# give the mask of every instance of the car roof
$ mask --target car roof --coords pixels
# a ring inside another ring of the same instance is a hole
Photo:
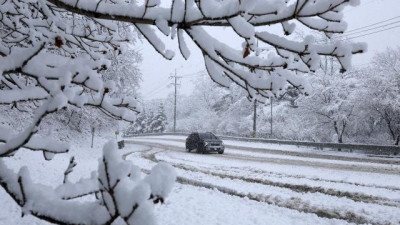
[[[211,134],[216,135],[214,133],[210,132],[192,132],[191,135],[194,134]]]
[[[211,132],[206,132],[202,133],[199,133],[200,136],[207,137],[208,136],[209,137],[213,137],[218,138],[216,135]]]

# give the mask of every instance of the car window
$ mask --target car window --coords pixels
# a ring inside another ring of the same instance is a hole
[[[210,133],[200,133],[199,136],[203,139],[218,139],[214,134]]]

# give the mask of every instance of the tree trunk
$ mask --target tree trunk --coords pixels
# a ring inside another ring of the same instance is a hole
[[[68,119],[68,120],[67,124],[68,126],[71,121],[72,117],[74,113],[74,111],[72,111],[71,114]]]
[[[392,136],[393,141],[397,140],[396,139],[396,135],[392,126],[391,119],[387,112],[385,112],[384,115],[384,119],[386,123],[391,136]]]
[[[256,138],[257,136],[257,125],[256,127],[257,121],[257,100],[254,100],[253,119],[253,138]]]
[[[337,135],[338,141],[338,143],[343,143],[343,138],[342,140],[343,133],[343,129],[342,132],[339,132],[339,129],[337,125],[337,121],[334,121],[333,126],[334,124],[334,128]],[[341,148],[338,148],[338,151],[341,151]],[[344,130],[344,127],[343,128]]]

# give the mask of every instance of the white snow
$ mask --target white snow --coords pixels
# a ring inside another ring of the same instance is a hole
[[[205,155],[185,152],[183,140],[185,136],[151,136],[146,137],[136,137],[132,140],[153,144],[153,150],[144,154],[153,157],[158,160],[169,162],[177,168],[178,178],[194,185],[213,187],[223,192],[238,195],[247,195],[251,199],[256,199],[285,208],[291,208],[294,212],[320,210],[343,219],[350,214],[354,214],[356,218],[373,223],[387,223],[397,224],[398,219],[400,200],[400,178],[398,174],[399,166],[397,160],[389,161],[395,164],[380,164],[376,162],[360,162],[348,160],[328,159],[332,157],[346,155],[350,158],[371,159],[359,154],[344,153],[336,154],[329,152],[319,152],[326,157],[319,159],[300,156],[289,156],[284,154],[285,150],[275,150],[281,154],[269,154],[245,150],[245,145],[265,146],[269,144],[234,141],[239,149],[243,144],[243,150],[232,149],[226,148],[224,155],[213,154]],[[127,157],[142,168],[149,169],[154,162],[143,158],[143,154],[133,154]],[[315,153],[315,151],[300,148],[296,152],[311,154]],[[363,168],[369,168],[371,171],[363,171]],[[285,220],[289,217],[285,215]]]
[[[153,195],[164,198],[164,204],[155,206],[155,215],[160,224],[217,224],[226,223],[236,225],[279,224],[350,224],[358,219],[371,223],[397,223],[400,206],[400,175],[393,173],[358,171],[358,165],[379,169],[390,169],[389,165],[380,165],[376,163],[327,160],[336,154],[321,153],[327,157],[320,159],[271,154],[245,150],[245,145],[258,146],[266,144],[230,141],[229,145],[236,145],[238,149],[226,149],[224,155],[212,154],[205,155],[185,152],[182,147],[185,136],[161,136],[152,137],[133,138],[133,140],[159,144],[161,148],[142,145],[132,145],[128,139],[125,149],[119,150],[112,146],[106,155],[116,152],[128,161],[121,161],[115,158],[123,167],[114,171],[129,171],[128,164],[137,166],[143,170],[152,173],[142,182],[135,180],[122,180],[117,189],[121,208],[126,208],[128,203],[144,201],[149,193],[149,186]],[[68,158],[58,155],[43,168],[32,160],[44,162],[40,155],[30,151],[21,151],[16,154],[16,159],[11,158],[5,163],[13,168],[17,168],[21,160],[26,163],[31,171],[33,180],[43,179],[42,175],[48,166],[57,168],[43,181],[52,185],[62,182],[57,173],[63,171],[68,163]],[[82,146],[79,151],[72,149],[78,164],[71,175],[70,182],[76,182],[76,178],[81,177],[88,178],[78,182],[87,183],[87,188],[79,191],[89,192],[97,186],[90,183],[90,171],[98,167],[96,157],[100,156],[100,151]],[[6,212],[0,212],[0,218],[14,224],[30,224],[35,221],[44,224],[31,216],[26,216],[21,219],[17,216],[19,210],[9,201],[4,193],[0,192],[0,200],[4,200]],[[145,213],[138,217],[131,217],[130,221],[141,222],[141,224],[154,224],[153,220],[146,220],[150,215]],[[66,197],[76,194],[67,187],[57,189],[57,195]],[[153,209],[152,205],[142,203],[137,212]],[[172,169],[176,171],[177,180],[185,184],[171,185],[176,175],[170,176]],[[316,212],[323,212],[338,219],[317,216]],[[156,162],[150,159],[166,161],[171,165],[162,163],[152,169]],[[311,153],[316,152],[308,149],[297,149],[299,153]],[[319,164],[331,164],[338,167],[327,168]],[[340,168],[340,166],[354,165],[354,168]],[[288,161],[295,159],[296,163],[288,164]],[[299,162],[309,162],[311,165],[303,165]],[[132,173],[141,173],[136,168]],[[169,196],[166,192],[162,190],[171,190]],[[398,169],[398,164],[391,169]],[[129,192],[142,193],[133,195]],[[166,150],[161,147],[167,145]],[[111,155],[107,158],[112,161]],[[360,156],[356,153],[353,157]],[[159,182],[165,179],[165,183]],[[122,213],[127,215],[128,211]]]

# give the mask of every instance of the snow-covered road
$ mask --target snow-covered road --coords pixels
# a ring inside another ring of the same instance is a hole
[[[290,148],[290,146],[273,146],[266,144],[231,141],[225,141],[226,146],[225,155],[213,154],[199,154],[186,152],[184,148],[184,136],[160,136],[158,137],[137,137],[126,141],[127,145],[133,143],[149,147],[149,151],[126,153],[126,158],[146,170],[159,161],[166,161],[172,164],[177,170],[180,183],[177,190],[190,196],[182,196],[185,201],[170,199],[168,207],[159,207],[160,217],[164,224],[222,224],[226,216],[230,218],[245,217],[245,223],[241,220],[234,220],[229,224],[344,224],[348,223],[393,224],[400,224],[400,160],[373,157],[357,154],[328,151],[316,151],[312,149]],[[198,221],[191,223],[179,222],[171,223],[161,218],[168,217],[169,210],[180,207],[184,210],[190,210],[195,212],[180,214],[179,221]],[[186,205],[189,197],[192,201],[199,201],[199,205],[195,204],[193,209]],[[217,199],[203,197],[199,199],[206,192]],[[256,216],[252,213],[246,213],[250,210],[263,212]],[[236,201],[246,201],[239,206],[233,205]],[[268,222],[268,218],[277,219],[276,212],[281,220],[272,220]],[[214,204],[222,206],[216,210]],[[234,212],[237,207],[244,208]],[[225,204],[218,198],[224,198]],[[204,223],[198,222],[205,218]],[[260,219],[265,216],[266,220]],[[272,216],[269,212],[274,212]]]
[[[125,149],[117,150],[125,160],[129,160],[146,172],[160,161],[166,161],[174,166],[178,175],[178,181],[164,205],[156,205],[156,213],[160,225],[238,225],[345,224],[400,224],[400,159],[372,157],[366,155],[331,151],[322,151],[313,149],[235,141],[225,141],[226,149],[224,155],[188,153],[184,147],[185,136],[154,136],[126,139]],[[29,166],[33,180],[52,186],[58,185],[62,180],[62,174],[66,167],[70,156],[75,155],[78,163],[71,176],[71,180],[76,181],[83,177],[89,177],[91,172],[97,168],[102,146],[107,140],[100,140],[93,149],[87,147],[87,143],[82,143],[67,154],[57,155],[52,161],[46,162],[40,153],[23,150],[18,152],[16,156],[5,160],[7,165],[16,171],[22,166]],[[16,224],[21,225],[48,225],[30,215],[20,218],[21,210],[1,188],[0,190],[0,225]]]

